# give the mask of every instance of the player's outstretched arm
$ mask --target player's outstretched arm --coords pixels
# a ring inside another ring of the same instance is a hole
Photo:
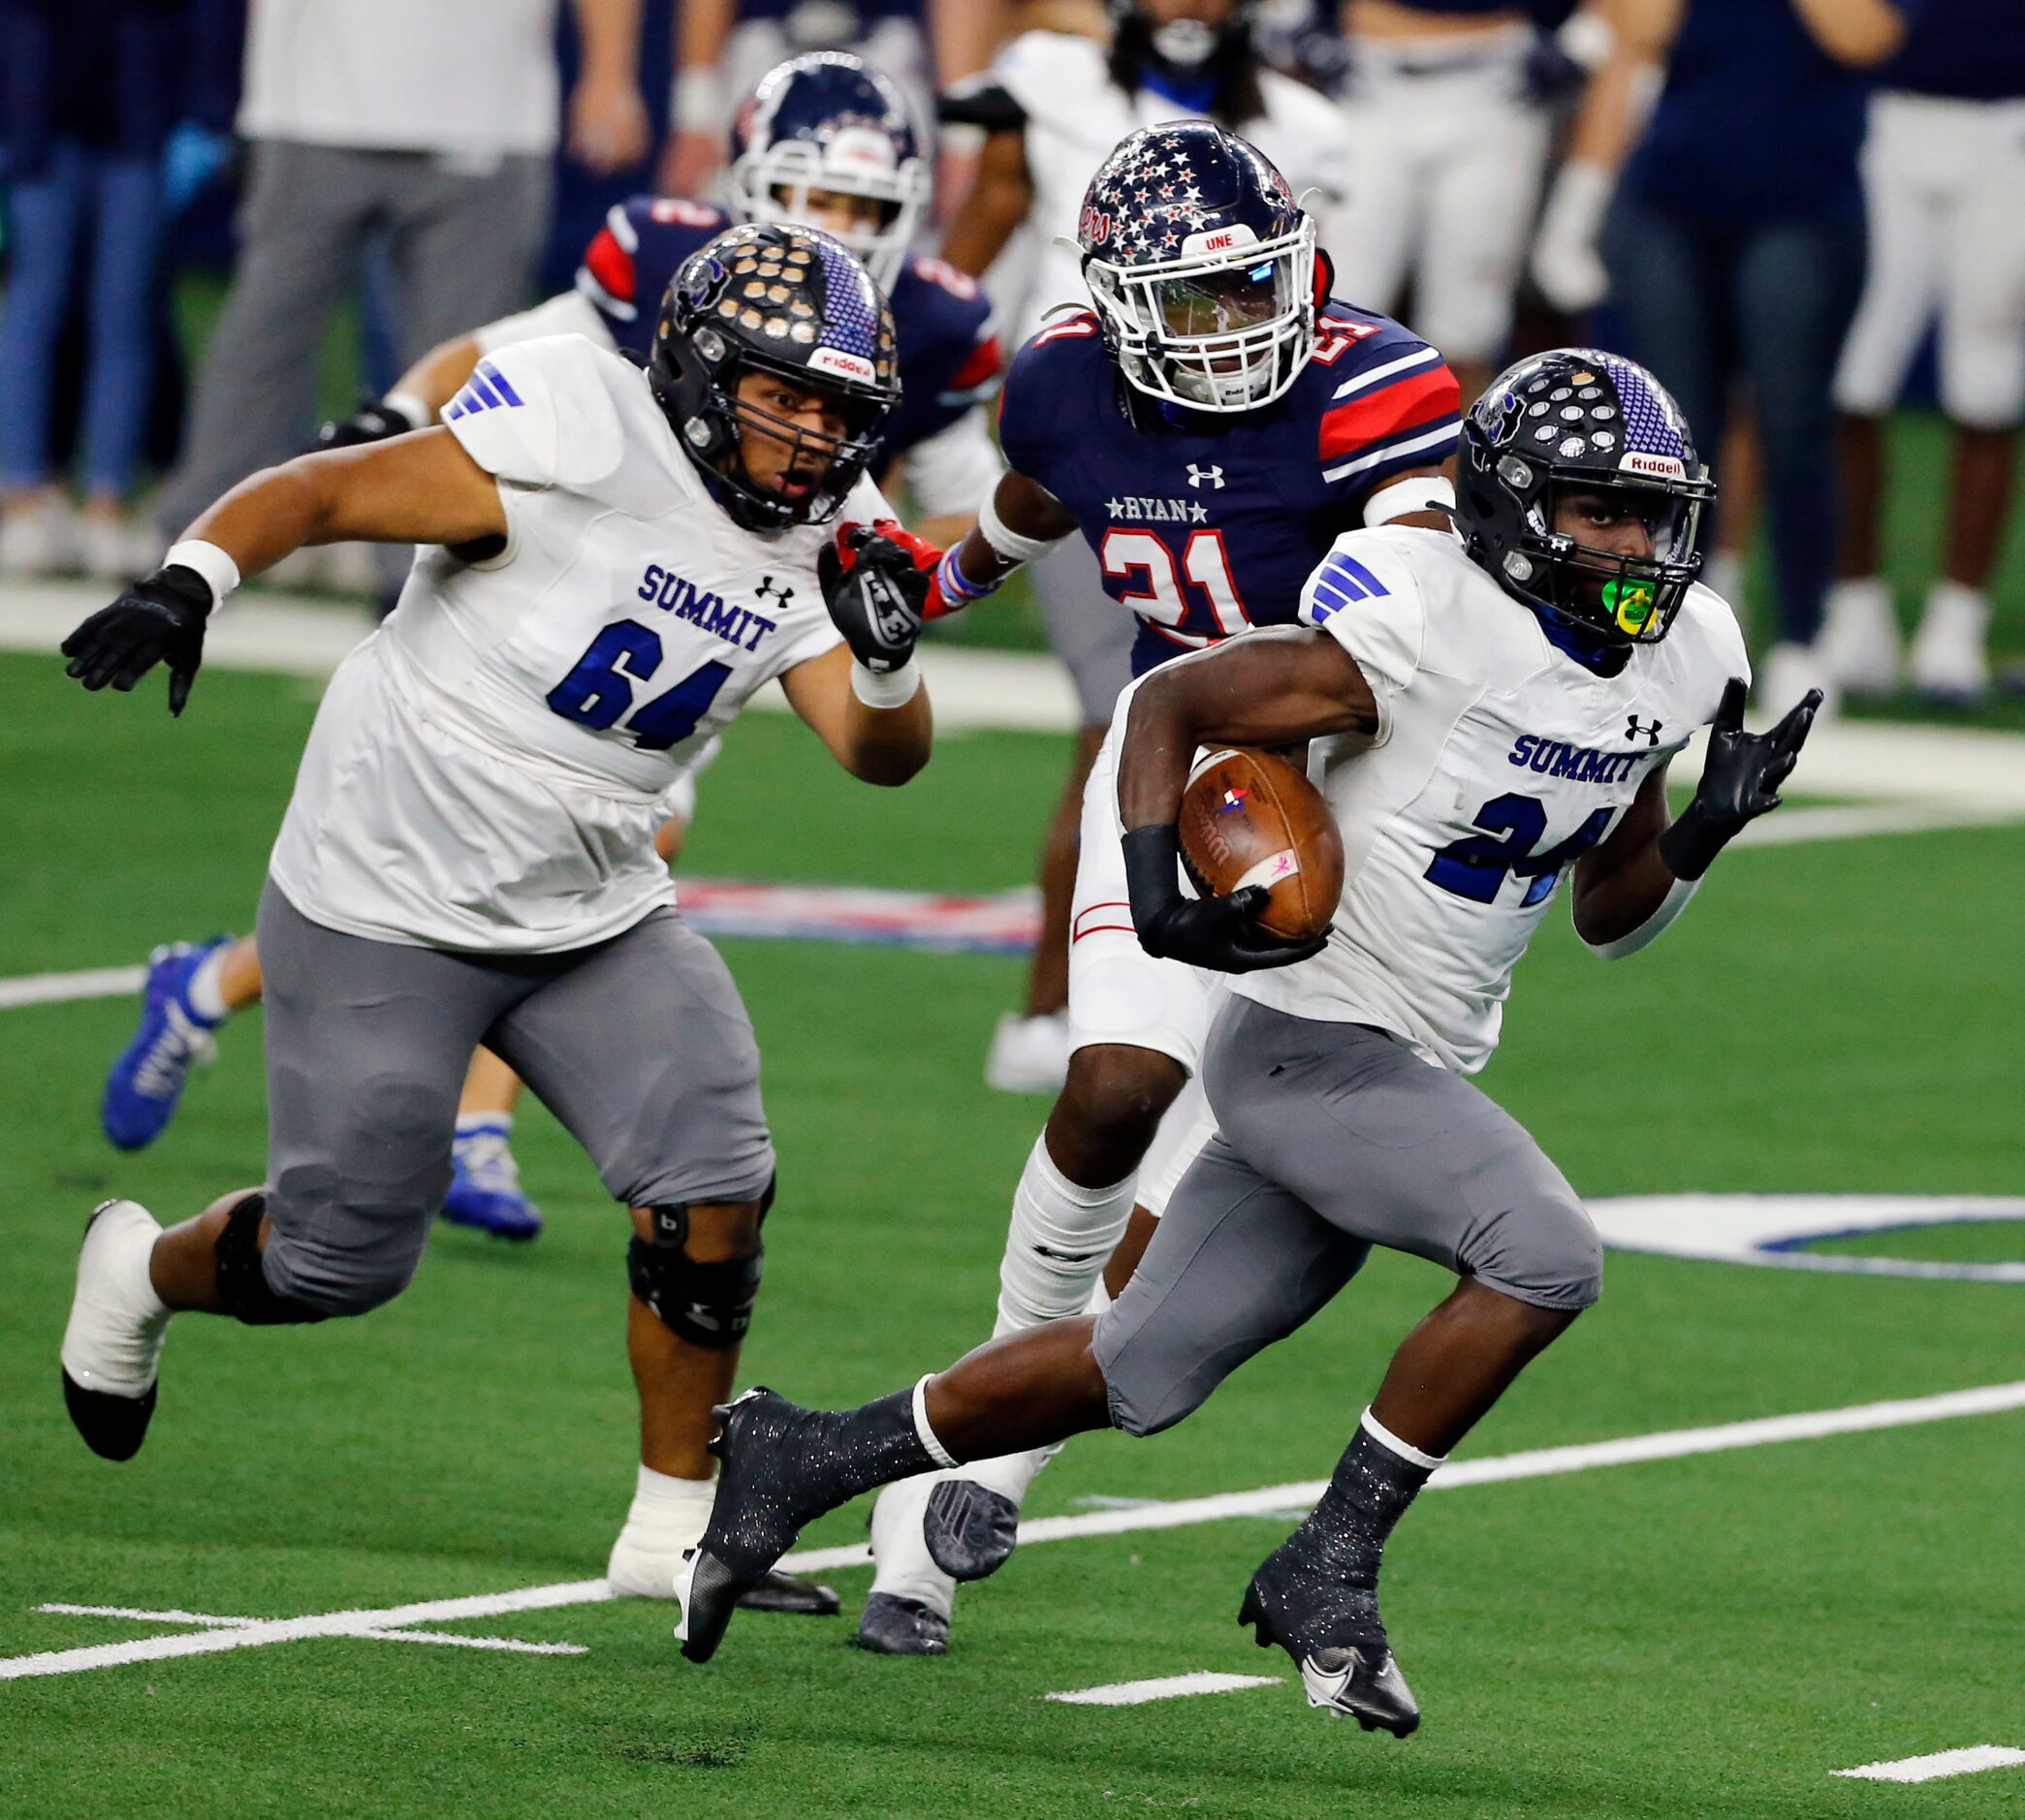
[[[250,477],[201,515],[156,571],[85,620],[62,644],[68,674],[89,690],[131,690],[158,662],[170,666],[170,710],[179,715],[200,664],[206,624],[217,605],[246,578],[259,574],[305,545],[356,540],[462,545],[506,535],[507,523],[495,482],[446,429],[434,429],[410,437],[300,457]]]
[[[1179,837],[1176,821],[1194,753],[1204,744],[1284,746],[1326,735],[1376,732],[1379,722],[1376,700],[1353,658],[1328,634],[1303,627],[1251,631],[1203,653],[1167,664],[1137,685],[1121,750],[1118,791],[1133,926],[1147,952],[1231,973],[1289,964],[1320,952],[1327,937],[1289,943],[1258,926],[1269,894],[1257,886],[1218,898],[1187,899],[1178,885]]]
[[[927,688],[914,678],[906,698],[890,706],[871,704],[860,693],[859,665],[846,646],[838,646],[787,670],[780,681],[794,711],[816,733],[841,767],[863,782],[893,787],[906,783],[928,763],[933,741],[933,719]]]
[[[1741,677],[1727,683],[1712,726],[1705,767],[1693,799],[1678,819],[1668,820],[1663,764],[1647,777],[1626,817],[1608,838],[1575,863],[1572,900],[1574,924],[1584,942],[1608,958],[1622,957],[1649,944],[1680,914],[1718,854],[1749,822],[1780,806],[1779,789],[1792,770],[1822,698],[1813,690],[1763,736],[1746,733],[1741,726],[1747,686]]]

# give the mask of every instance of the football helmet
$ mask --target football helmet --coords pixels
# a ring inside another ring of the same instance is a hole
[[[734,214],[749,222],[781,221],[809,225],[809,193],[826,192],[872,200],[882,211],[879,224],[838,235],[863,262],[882,290],[891,291],[931,197],[933,173],[902,93],[890,79],[848,51],[817,51],[794,57],[773,68],[737,110],[731,131],[727,194]]]
[[[1514,597],[1610,643],[1651,643],[1662,640],[1703,561],[1696,549],[1701,516],[1717,491],[1677,403],[1648,370],[1614,354],[1581,348],[1554,350],[1520,361],[1493,382],[1465,418],[1460,436],[1455,519],[1470,554]],[[1644,558],[1592,549],[1555,527],[1557,503],[1572,493],[1601,493],[1629,507],[1646,524],[1653,554]]]
[[[1078,234],[1083,268],[1109,350],[1130,385],[1152,396],[1196,410],[1222,413],[1253,410],[1284,394],[1313,352],[1317,304],[1315,229],[1280,172],[1250,141],[1209,121],[1187,118],[1136,130],[1120,142],[1093,176],[1083,202]]]
[[[664,298],[649,362],[649,383],[682,448],[717,486],[727,512],[747,528],[763,530],[830,520],[881,449],[884,426],[901,394],[891,307],[852,252],[835,237],[798,226],[747,224],[718,235],[685,261]],[[817,433],[738,398],[740,380],[754,370],[772,372],[836,397],[847,427],[839,439]],[[795,499],[752,481],[740,451],[744,426],[761,429],[820,461],[819,476],[807,494]]]

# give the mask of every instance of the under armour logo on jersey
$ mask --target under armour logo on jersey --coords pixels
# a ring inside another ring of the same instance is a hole
[[[780,608],[784,609],[794,592],[793,586],[776,585],[773,577],[769,575],[763,578],[755,592],[758,598],[764,601],[771,598],[778,602]]]
[[[524,402],[490,361],[480,361],[469,380],[443,414],[446,421],[491,409],[521,407]]]
[[[1187,465],[1188,484],[1193,487],[1199,487],[1206,483],[1217,490],[1224,487],[1223,470],[1220,465],[1214,465],[1205,469],[1190,461]]]
[[[1627,739],[1634,741],[1642,736],[1647,739],[1649,746],[1658,746],[1662,722],[1656,718],[1648,724],[1642,723],[1636,713],[1628,715]]]

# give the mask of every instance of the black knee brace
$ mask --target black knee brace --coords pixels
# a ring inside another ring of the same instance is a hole
[[[244,1325],[308,1324],[322,1321],[326,1314],[304,1302],[275,1294],[265,1277],[258,1233],[265,1209],[265,1194],[255,1193],[244,1196],[233,1208],[214,1244],[218,1292],[226,1309]]]
[[[651,1239],[632,1239],[628,1250],[628,1275],[632,1293],[680,1337],[706,1350],[727,1350],[741,1343],[750,1327],[754,1302],[763,1273],[763,1242],[747,1257],[706,1263],[690,1258],[684,1248],[688,1232],[688,1206],[653,1206]],[[761,1201],[761,1221],[772,1204],[774,1190],[771,1181]]]

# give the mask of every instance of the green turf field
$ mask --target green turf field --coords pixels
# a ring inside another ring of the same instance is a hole
[[[742,1617],[707,1670],[680,1660],[661,1606],[581,1603],[433,1624],[440,1632],[576,1645],[582,1654],[510,1653],[331,1635],[0,1683],[0,1810],[10,1814],[743,1815],[1781,1816],[2017,1813],[2025,1768],[1910,1787],[1833,1779],[1831,1771],[1979,1743],[2024,1745],[2025,1410],[1429,1493],[1389,1551],[1385,1615],[1428,1718],[1405,1744],[1322,1720],[1232,1619],[1248,1574],[1292,1520],[1258,1517],[1035,1545],[960,1603],[953,1654],[941,1661],[873,1659],[846,1647],[866,1571],[838,1572],[844,1620]],[[80,1222],[102,1195],[131,1193],[170,1220],[261,1173],[263,1108],[257,1019],[232,1027],[170,1133],[144,1156],[115,1157],[95,1124],[100,1073],[130,1026],[129,1000],[0,1010],[0,1658],[193,1632],[193,1626],[39,1611],[48,1602],[277,1619],[596,1578],[632,1488],[632,1398],[620,1342],[623,1224],[561,1132],[532,1113],[518,1145],[551,1229],[524,1250],[443,1229],[408,1296],[364,1321],[259,1333],[191,1316],[175,1328],[149,1446],[123,1468],[89,1457],[62,1415],[55,1357]],[[1632,963],[1601,966],[1555,920],[1523,969],[1490,1089],[1531,1125],[1583,1191],[2019,1192],[2017,938],[2025,828],[1764,848],[1729,856],[1680,928]],[[742,1373],[809,1401],[854,1400],[911,1381],[986,1332],[1007,1197],[1042,1108],[981,1087],[982,1046],[1020,978],[1013,960],[797,943],[726,943],[759,1027],[783,1174],[758,1326]],[[49,660],[0,657],[8,863],[0,873],[0,976],[128,964],[158,940],[245,925],[312,703],[303,683],[207,671],[181,724],[159,702],[78,696]],[[2025,1380],[2025,1287],[1752,1269],[1618,1253],[1603,1302],[1532,1371],[1463,1450],[1477,1458]],[[920,783],[895,796],[852,786],[786,718],[751,717],[709,778],[688,864],[699,874],[985,890],[1021,884],[1058,774],[1059,740],[990,733],[950,737]],[[1150,1442],[1104,1434],[1073,1445],[1038,1484],[1029,1514],[1075,1515],[1092,1498],[1182,1499],[1325,1477],[1394,1342],[1444,1286],[1432,1267],[1387,1256],[1302,1335],[1241,1371],[1192,1423]],[[1278,1685],[1116,1710],[1047,1703],[1045,1693],[1200,1670],[1278,1677]],[[2015,1224],[1954,1247],[1937,1233],[1838,1246],[1905,1255],[2020,1257]],[[860,1540],[862,1508],[824,1521],[810,1547]]]

